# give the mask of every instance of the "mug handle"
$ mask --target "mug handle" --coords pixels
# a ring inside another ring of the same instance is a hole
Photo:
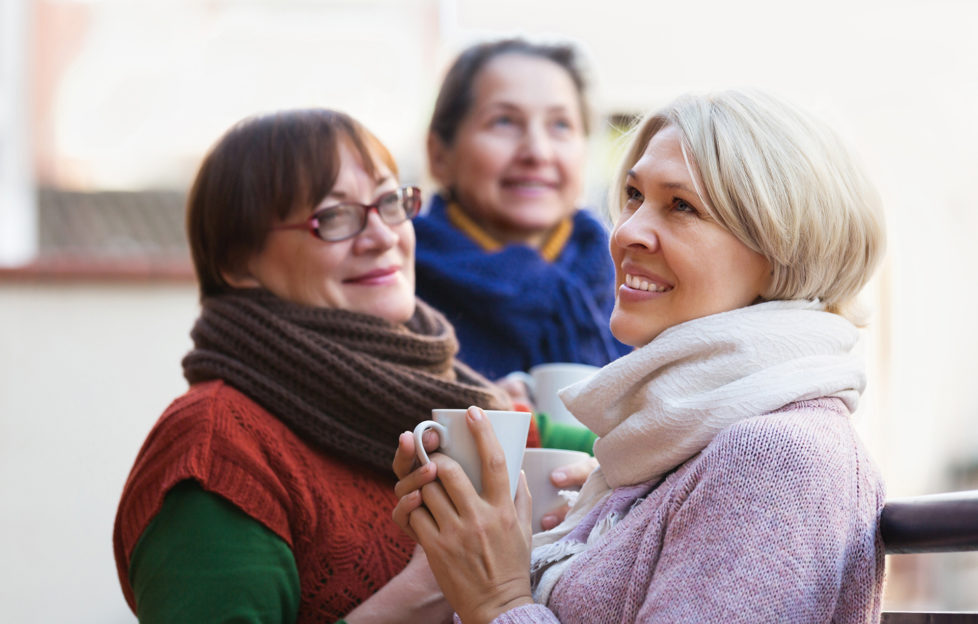
[[[428,464],[430,460],[423,446],[422,439],[424,432],[430,429],[434,429],[438,431],[440,439],[439,446],[444,445],[447,439],[447,429],[441,424],[432,420],[425,420],[418,424],[413,431],[414,441],[415,439],[416,454],[422,465]]]

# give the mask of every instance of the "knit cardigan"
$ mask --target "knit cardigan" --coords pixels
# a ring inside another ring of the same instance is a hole
[[[513,609],[496,618],[493,624],[512,624],[553,622],[598,624],[699,622],[844,623],[879,622],[885,557],[877,523],[884,499],[882,481],[851,425],[848,411],[841,400],[825,398],[794,403],[772,413],[743,420],[720,432],[706,448],[667,475],[660,483],[646,483],[623,519],[579,556],[556,583],[547,605],[534,604]]]
[[[297,622],[332,622],[346,615],[404,568],[413,552],[414,543],[394,524],[390,514],[395,504],[393,472],[385,474],[368,466],[332,456],[306,444],[282,422],[235,389],[219,381],[195,384],[169,407],[152,430],[138,456],[123,492],[116,520],[113,539],[118,575],[127,601],[135,609],[134,596],[129,580],[129,565],[133,549],[149,522],[159,512],[166,494],[177,482],[193,478],[205,490],[222,496],[284,540],[293,551],[302,590]]]

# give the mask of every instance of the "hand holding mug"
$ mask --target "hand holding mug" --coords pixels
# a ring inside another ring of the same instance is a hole
[[[532,528],[535,533],[552,528],[562,521],[569,509],[566,499],[562,497],[561,491],[577,491],[583,484],[589,475],[598,464],[596,460],[586,453],[578,451],[542,448],[543,449],[527,449],[524,455],[523,467],[532,497]]]
[[[487,621],[515,606],[532,603],[529,576],[530,528],[530,499],[525,479],[520,476],[514,502],[511,492],[505,452],[497,439],[487,413],[474,407],[464,412],[465,422],[473,440],[479,460],[482,488],[481,496],[458,462],[443,453],[435,453],[429,458],[435,469],[422,467],[404,474],[408,462],[407,447],[418,450],[417,440],[407,441],[407,434],[401,435],[394,468],[402,478],[394,489],[400,500],[394,511],[394,520],[418,540],[425,550],[432,570],[447,599],[464,621]]]

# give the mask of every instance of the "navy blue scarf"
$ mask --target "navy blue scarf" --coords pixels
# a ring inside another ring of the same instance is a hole
[[[608,324],[614,301],[614,272],[609,253],[607,233],[601,223],[585,210],[575,212],[571,237],[554,262],[545,261],[536,249],[521,245],[508,245],[495,252],[487,252],[448,221],[444,199],[435,195],[427,212],[413,221],[417,235],[417,292],[419,297],[441,311],[455,327],[460,344],[459,359],[491,379],[545,362],[574,362],[601,366],[631,350],[611,336]]]

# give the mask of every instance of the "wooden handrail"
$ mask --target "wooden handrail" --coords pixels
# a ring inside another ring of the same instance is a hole
[[[880,529],[887,554],[929,553],[978,550],[978,490],[963,491],[919,496],[890,500],[885,503],[880,520]]]

